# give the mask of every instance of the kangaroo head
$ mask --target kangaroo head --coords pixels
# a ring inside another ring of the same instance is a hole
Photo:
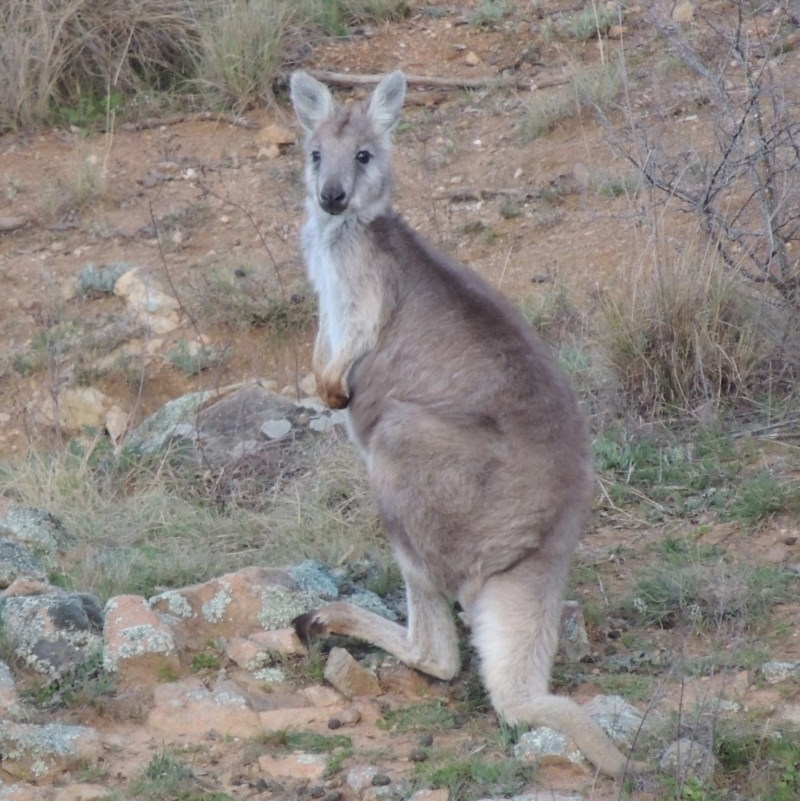
[[[386,212],[389,208],[391,184],[391,132],[399,117],[405,94],[405,77],[401,71],[393,72],[382,79],[368,101],[347,106],[336,103],[327,87],[303,71],[295,71],[291,77],[291,99],[299,121],[306,133],[306,162],[305,177],[310,212],[328,217],[350,213],[367,222]]]

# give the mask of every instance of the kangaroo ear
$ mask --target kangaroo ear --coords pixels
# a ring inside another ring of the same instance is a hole
[[[406,86],[406,80],[402,71],[395,71],[384,77],[376,88],[370,99],[368,111],[369,117],[382,133],[387,132],[397,123],[404,101]]]
[[[291,100],[300,124],[309,132],[314,130],[320,122],[330,116],[334,107],[334,100],[328,88],[304,71],[298,70],[293,73],[290,80]]]

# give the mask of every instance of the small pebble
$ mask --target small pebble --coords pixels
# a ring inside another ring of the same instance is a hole
[[[309,788],[309,794],[311,798],[322,798],[326,795],[326,791],[324,787],[319,785]]]

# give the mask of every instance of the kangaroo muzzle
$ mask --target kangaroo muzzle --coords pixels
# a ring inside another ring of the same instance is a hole
[[[348,196],[342,185],[338,182],[325,184],[319,194],[319,205],[327,214],[336,215],[343,213],[348,208]]]

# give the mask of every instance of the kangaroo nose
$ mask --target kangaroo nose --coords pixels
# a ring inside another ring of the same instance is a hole
[[[334,215],[342,213],[347,207],[347,194],[339,183],[329,185],[327,184],[322,188],[319,199],[320,205],[327,213]]]

